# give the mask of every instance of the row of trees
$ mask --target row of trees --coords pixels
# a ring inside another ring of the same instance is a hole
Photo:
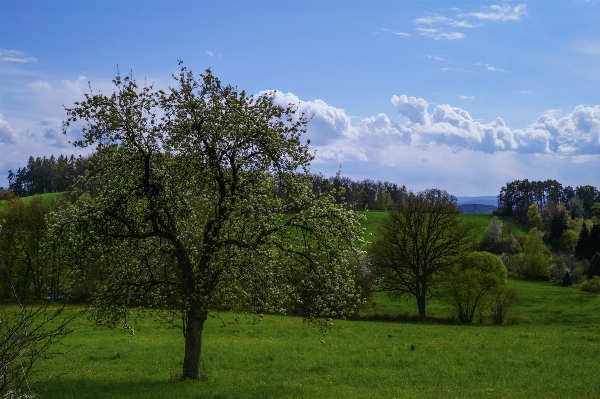
[[[310,176],[313,183],[313,190],[316,195],[320,193],[334,193],[334,197],[337,203],[350,203],[354,204],[358,210],[371,209],[386,210],[408,192],[404,185],[400,187],[397,184],[386,181],[375,181],[370,179],[366,179],[358,181],[342,176],[339,171],[335,176],[326,177],[321,174],[311,174]]]
[[[574,189],[569,186],[563,187],[563,185],[555,180],[537,181],[530,181],[526,179],[507,183],[501,190],[498,196],[498,207],[495,214],[515,217],[517,221],[526,223],[528,219],[528,211],[534,203],[540,211],[549,206],[565,205],[567,210],[573,218],[584,217],[600,216],[600,193],[595,187],[588,185],[578,186]]]
[[[53,192],[67,191],[71,189],[76,178],[83,176],[88,167],[93,160],[92,156],[69,157],[61,155],[56,159],[53,155],[49,157],[37,158],[30,157],[26,166],[18,169],[16,173],[8,172],[9,185],[8,189],[13,195],[22,197]],[[331,193],[338,204],[347,203],[354,203],[358,209],[387,209],[390,205],[398,200],[400,196],[406,193],[406,187],[386,181],[375,181],[370,179],[356,180],[343,176],[339,172],[335,175],[327,177],[321,174],[309,174],[314,194]]]
[[[30,157],[26,166],[18,169],[14,174],[12,170],[8,172],[9,190],[15,195],[20,197],[55,192],[66,191],[71,189],[75,178],[83,175],[91,159],[90,155],[86,157],[81,156],[77,157],[73,155],[68,156],[60,155],[57,159],[53,155],[48,158],[44,156],[35,158]]]

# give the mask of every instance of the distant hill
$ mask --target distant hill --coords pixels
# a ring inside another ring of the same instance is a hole
[[[494,209],[496,209],[496,205],[476,204],[460,204],[458,206],[462,214],[492,214]]]
[[[458,206],[459,205],[468,204],[472,204],[493,205],[495,208],[497,205],[497,196],[481,196],[477,197],[457,197]]]

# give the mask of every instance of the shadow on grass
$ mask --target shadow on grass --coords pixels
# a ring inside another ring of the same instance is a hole
[[[447,318],[429,317],[422,318],[416,315],[402,314],[393,315],[387,314],[375,314],[371,315],[358,316],[350,320],[363,321],[396,322],[420,323],[443,324],[460,324],[456,319],[451,317]]]
[[[167,378],[163,381],[102,381],[63,377],[49,382],[42,387],[38,387],[37,392],[41,398],[75,398],[80,399],[95,398],[194,398],[211,398],[215,399],[236,398],[298,398],[305,397],[305,393],[302,388],[286,385],[266,385],[259,382],[253,387],[234,385],[224,386],[211,379],[204,381],[181,380],[177,378]]]

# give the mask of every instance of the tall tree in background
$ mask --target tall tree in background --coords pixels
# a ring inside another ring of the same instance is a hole
[[[443,190],[431,189],[416,194],[411,192],[400,198],[383,220],[378,234],[370,248],[370,254],[379,278],[379,288],[397,296],[408,295],[416,298],[420,318],[426,317],[426,299],[434,289],[434,277],[447,271],[470,252],[474,238],[470,224],[462,224],[458,217],[459,211],[455,198]]]
[[[202,344],[202,331],[211,307],[222,305],[250,308],[262,312],[300,307],[307,318],[342,316],[352,311],[359,301],[349,260],[357,256],[360,231],[359,216],[345,205],[337,205],[333,193],[314,195],[308,167],[313,157],[301,138],[308,122],[304,115],[293,121],[294,107],[284,108],[274,105],[270,94],[250,98],[230,86],[225,86],[208,70],[199,79],[182,67],[175,87],[166,92],[147,87],[139,88],[131,76],[115,78],[116,91],[110,95],[90,94],[68,112],[65,128],[79,119],[87,121],[80,147],[96,146],[93,165],[89,168],[85,180],[93,189],[93,197],[84,197],[75,206],[63,211],[53,230],[54,236],[64,238],[63,247],[69,247],[78,268],[85,268],[85,256],[102,260],[103,289],[95,296],[96,318],[110,325],[126,324],[131,293],[141,293],[145,299],[142,304],[172,311],[172,317],[180,317],[185,343],[183,378],[198,379]]]

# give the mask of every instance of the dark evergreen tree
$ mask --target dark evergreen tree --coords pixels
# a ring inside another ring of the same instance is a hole
[[[591,259],[589,264],[587,273],[588,279],[590,279],[595,276],[600,276],[600,253],[596,252]]]
[[[565,274],[562,282],[562,286],[567,287],[572,285],[572,283],[569,272],[567,271]]]
[[[575,256],[580,259],[587,259],[587,253],[589,246],[589,232],[585,224],[581,229],[575,250]]]

